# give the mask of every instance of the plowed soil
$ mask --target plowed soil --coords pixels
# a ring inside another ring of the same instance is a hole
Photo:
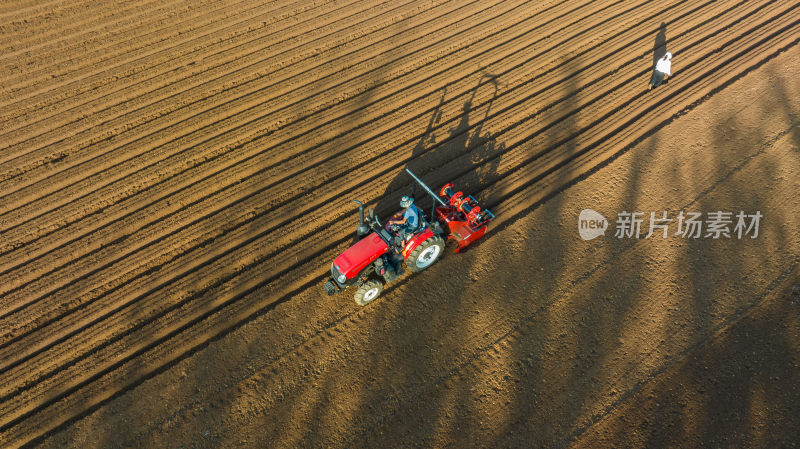
[[[0,446],[117,447],[786,447],[800,442],[800,80],[800,3],[771,1],[566,1],[476,0],[170,1],[7,0],[0,5],[0,379]],[[351,290],[330,298],[321,290],[332,259],[352,243],[357,215],[352,199],[360,199],[385,217],[413,187],[403,168],[410,168],[435,189],[450,181],[497,215],[484,239],[461,254],[448,253],[430,269],[388,285],[382,297],[364,308],[353,303]],[[757,235],[686,238],[671,232],[645,238],[651,212],[676,217],[680,211],[763,213]],[[578,234],[578,213],[591,207],[611,221],[605,235],[586,242]],[[641,238],[615,237],[614,220],[623,212],[642,211],[644,219]],[[666,50],[673,54],[673,78],[648,92],[653,64]]]

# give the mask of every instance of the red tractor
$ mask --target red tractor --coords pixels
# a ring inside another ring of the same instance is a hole
[[[419,222],[417,228],[410,234],[404,233],[397,223],[403,217],[405,209],[397,213],[383,226],[371,209],[365,219],[362,202],[355,200],[359,207],[359,222],[357,233],[360,240],[334,259],[331,268],[332,277],[325,282],[324,289],[328,295],[336,294],[351,286],[356,286],[355,301],[360,305],[365,305],[373,301],[383,291],[384,285],[398,279],[404,272],[403,265],[412,273],[423,271],[437,261],[443,253],[446,238],[452,238],[457,244],[456,253],[484,235],[488,224],[494,217],[490,211],[481,209],[474,198],[455,191],[452,184],[445,184],[437,196],[417,177],[410,170],[406,170],[434,200],[430,218],[418,209]]]

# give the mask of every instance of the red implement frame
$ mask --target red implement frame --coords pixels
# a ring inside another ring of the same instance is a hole
[[[437,221],[444,227],[449,230],[449,237],[454,239],[458,245],[455,251],[457,253],[484,235],[489,221],[495,216],[487,210],[481,210],[474,198],[470,196],[464,196],[462,192],[454,192],[452,184],[447,184],[440,190],[440,195],[447,199],[447,205],[436,207],[435,213]]]

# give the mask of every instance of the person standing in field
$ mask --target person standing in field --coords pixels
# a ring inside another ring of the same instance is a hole
[[[658,86],[671,75],[671,60],[672,54],[668,52],[662,57],[658,60],[654,69],[652,77],[649,85],[648,90]]]

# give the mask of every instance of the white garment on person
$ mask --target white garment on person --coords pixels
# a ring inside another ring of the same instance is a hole
[[[666,53],[665,57],[660,58],[657,63],[655,69],[656,70],[665,74],[671,76],[671,53]]]

